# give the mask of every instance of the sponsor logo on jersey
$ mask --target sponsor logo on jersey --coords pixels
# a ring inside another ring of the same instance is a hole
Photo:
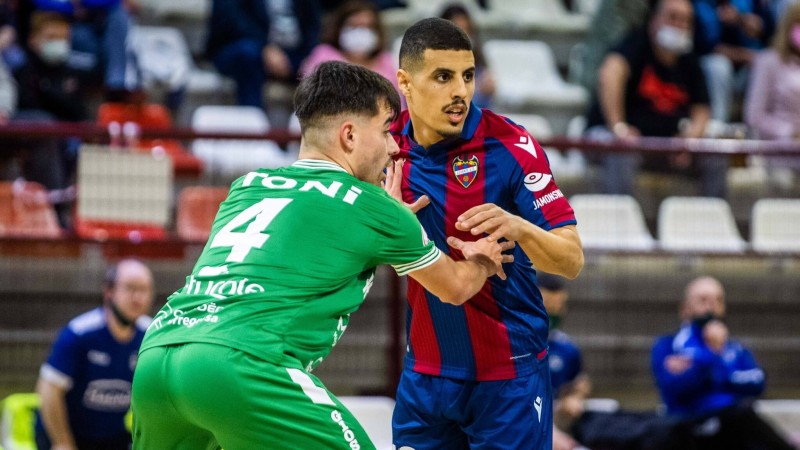
[[[87,358],[89,362],[95,365],[102,366],[109,366],[111,362],[111,356],[107,353],[101,351],[95,350],[89,350],[87,354]]]
[[[88,408],[100,411],[111,412],[122,412],[127,411],[130,406],[131,388],[131,383],[125,380],[119,379],[99,379],[89,383],[83,395],[83,403]]]
[[[552,179],[553,178],[551,174],[547,174],[535,172],[533,172],[526,175],[523,181],[525,186],[528,190],[533,192],[537,192],[541,191],[546,188]]]
[[[465,160],[460,156],[455,158],[452,164],[453,172],[457,180],[464,188],[468,188],[470,186],[477,176],[479,167],[479,161],[476,155],[472,155],[469,159]]]
[[[544,195],[538,198],[534,202],[534,209],[539,209],[544,206],[557,200],[564,197],[563,192],[559,189]]]
[[[351,450],[360,450],[360,445],[357,440],[354,433],[345,422],[341,414],[338,410],[333,410],[331,413],[331,419],[341,427],[344,439],[348,444]]]

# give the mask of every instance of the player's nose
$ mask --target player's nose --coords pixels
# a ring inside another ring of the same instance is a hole
[[[388,138],[387,147],[387,153],[391,156],[393,156],[399,153],[399,148],[394,138],[390,137]]]

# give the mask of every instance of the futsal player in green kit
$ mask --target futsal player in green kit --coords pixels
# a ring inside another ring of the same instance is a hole
[[[398,95],[389,80],[359,66],[330,61],[302,81],[293,99],[302,130],[300,160],[286,168],[254,170],[235,181],[219,210],[208,241],[184,287],[172,295],[153,320],[142,345],[133,384],[134,449],[149,450],[217,449],[234,450],[286,449],[374,449],[359,423],[310,371],[326,357],[346,329],[350,316],[361,304],[371,288],[376,266],[390,263],[400,275],[409,274],[444,301],[461,304],[477,292],[489,276],[504,276],[501,264],[512,259],[500,253],[512,245],[486,241],[466,242],[453,238],[447,243],[466,257],[457,263],[429,241],[412,211],[383,191],[384,170],[398,149],[388,130],[400,107]],[[387,186],[394,184],[399,171],[389,170]]]

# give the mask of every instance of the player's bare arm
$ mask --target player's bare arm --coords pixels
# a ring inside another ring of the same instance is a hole
[[[466,259],[457,262],[445,254],[430,266],[409,273],[409,276],[415,279],[427,290],[446,303],[460,305],[471,299],[483,286],[488,278],[496,274],[505,280],[505,274],[502,267],[503,263],[513,262],[513,256],[501,253],[512,248],[514,244],[510,242],[500,243],[483,238],[473,242],[467,242],[451,236],[447,242],[455,249],[460,250]]]
[[[584,259],[581,242],[575,226],[570,225],[547,231],[518,216],[514,215],[491,203],[487,203],[472,208],[460,215],[456,224],[456,228],[463,231],[468,231],[474,235],[488,234],[487,239],[494,242],[502,238],[517,242],[536,267],[540,270],[573,279],[580,273],[584,263]]]
[[[426,206],[430,203],[429,197],[425,195],[420,196],[416,201],[410,204],[403,201],[402,196],[402,183],[403,173],[402,168],[405,160],[401,158],[390,163],[386,170],[386,178],[383,184],[384,189],[394,198],[398,201],[402,203],[414,213],[415,213]]]

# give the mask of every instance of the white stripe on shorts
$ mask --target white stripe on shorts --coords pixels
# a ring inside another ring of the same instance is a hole
[[[335,405],[328,393],[325,389],[321,388],[314,384],[312,379],[304,372],[298,369],[286,368],[293,382],[300,386],[305,394],[309,397],[314,404]]]

